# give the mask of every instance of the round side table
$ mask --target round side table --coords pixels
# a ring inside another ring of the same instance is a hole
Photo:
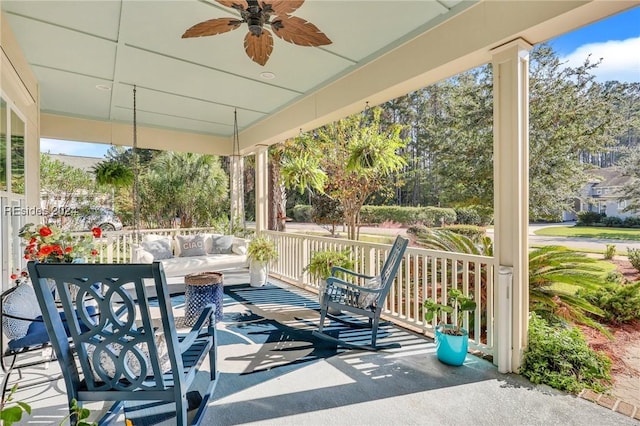
[[[211,303],[215,304],[215,317],[216,321],[221,321],[223,314],[223,274],[219,272],[205,272],[201,273],[191,274],[185,276],[185,316],[184,323],[188,326],[193,326],[207,304]]]

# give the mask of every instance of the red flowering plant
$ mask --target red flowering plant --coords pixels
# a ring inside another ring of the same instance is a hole
[[[98,248],[95,239],[102,237],[102,230],[96,227],[92,229],[92,235],[86,234],[75,236],[52,225],[36,225],[28,223],[19,230],[18,235],[25,241],[24,259],[37,261],[45,263],[71,263],[84,261],[99,254]],[[11,275],[11,280],[18,284],[27,279],[28,275],[26,270],[18,271]]]

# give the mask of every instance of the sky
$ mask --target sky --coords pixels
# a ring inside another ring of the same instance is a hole
[[[548,41],[563,62],[572,67],[580,66],[590,54],[593,62],[602,59],[601,63],[594,71],[597,80],[601,82],[612,80],[624,82],[640,82],[640,6],[628,11],[579,29]],[[41,152],[72,155],[98,157],[103,157],[111,146],[106,144],[94,144],[45,139],[41,139]]]

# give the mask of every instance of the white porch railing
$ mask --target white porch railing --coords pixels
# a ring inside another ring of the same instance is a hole
[[[405,327],[433,336],[435,323],[425,323],[422,304],[425,297],[436,298],[446,297],[448,289],[459,288],[467,296],[472,295],[478,306],[474,315],[464,314],[463,326],[470,331],[470,347],[489,355],[494,355],[494,286],[495,262],[492,257],[470,255],[409,247],[406,251],[394,284],[389,294],[383,314],[388,319]],[[314,252],[324,250],[350,250],[356,272],[376,276],[387,256],[390,245],[271,231],[263,231],[276,242],[280,255],[279,260],[271,267],[271,275],[289,283],[317,292],[320,283],[312,282],[305,268]],[[130,261],[132,244],[136,244],[145,234],[156,234],[170,236],[211,232],[217,232],[211,228],[171,228],[167,229],[141,230],[137,235],[132,231],[109,232],[101,240],[104,245],[96,261],[110,263],[126,263]]]
[[[463,326],[470,331],[470,346],[486,354],[493,355],[494,339],[493,319],[494,315],[494,283],[495,263],[492,257],[447,252],[410,247],[405,252],[403,261],[386,302],[386,308],[383,313],[389,320],[407,327],[433,336],[435,323],[425,323],[422,304],[426,297],[435,298],[446,297],[448,289],[455,288],[460,290],[467,296],[473,296],[478,306],[474,315],[464,314]],[[271,269],[271,275],[301,287],[318,291],[319,282],[312,282],[305,268],[314,252],[322,250],[338,250],[350,249],[355,271],[369,275],[377,275],[388,254],[389,245],[279,232],[265,231],[265,233],[275,240],[280,254],[279,260]]]

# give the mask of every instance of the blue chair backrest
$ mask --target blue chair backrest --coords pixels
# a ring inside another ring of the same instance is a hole
[[[380,297],[380,300],[384,300],[384,298],[390,289],[392,285],[402,261],[404,254],[409,242],[408,239],[398,235],[395,240],[383,265],[380,271],[381,283],[384,290]]]
[[[50,264],[29,262],[28,268],[51,340],[62,367],[67,388],[91,392],[127,392],[165,390],[168,383],[181,383],[179,372],[183,372],[182,357],[177,355],[179,346],[164,275],[160,263],[119,265],[111,264]],[[166,344],[165,359],[168,352],[171,374],[165,374],[160,362],[162,354],[159,349],[156,328],[163,332]],[[159,323],[153,323],[145,282],[157,292]],[[58,306],[62,307],[68,322],[68,329],[75,348],[71,347],[58,311]],[[60,302],[55,301],[51,291],[53,285]],[[79,372],[73,354],[74,349],[81,368]],[[92,306],[99,312],[91,316]],[[132,365],[137,363],[137,369],[132,371]]]

